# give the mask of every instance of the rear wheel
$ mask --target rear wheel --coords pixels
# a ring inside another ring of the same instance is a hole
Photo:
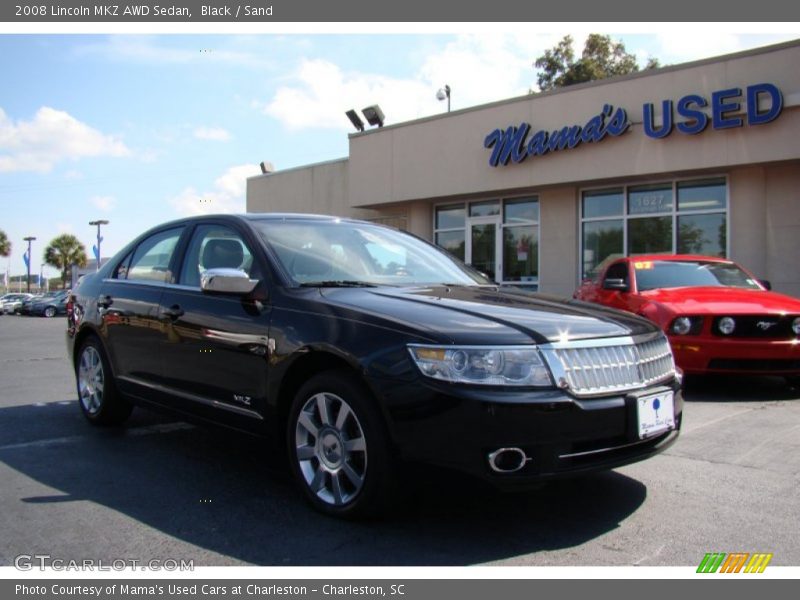
[[[342,372],[330,371],[316,375],[301,388],[295,397],[290,412],[287,429],[288,451],[293,474],[308,501],[318,510],[329,515],[347,518],[357,518],[376,515],[387,507],[393,487],[393,476],[387,435],[383,421],[373,398],[356,379]]]
[[[76,380],[80,407],[84,415],[92,424],[105,426],[121,424],[131,415],[132,405],[122,397],[116,387],[106,355],[99,340],[94,337],[90,337],[85,340],[80,349],[76,366]]]
[[[56,314],[56,308],[52,306],[49,306],[45,308],[44,312],[44,316],[48,318],[53,318]]]

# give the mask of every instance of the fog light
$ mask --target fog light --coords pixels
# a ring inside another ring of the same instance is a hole
[[[796,335],[800,335],[800,317],[798,317],[793,320],[792,327],[792,329],[795,334]]]
[[[672,332],[678,335],[685,335],[689,333],[691,329],[692,325],[691,319],[687,317],[680,317],[675,319],[672,325]]]
[[[735,322],[733,318],[729,317],[725,317],[719,320],[718,327],[720,332],[725,335],[731,335],[735,329]]]

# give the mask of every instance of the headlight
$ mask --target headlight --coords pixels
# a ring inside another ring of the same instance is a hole
[[[800,317],[798,317],[793,320],[792,327],[792,329],[795,334],[796,335],[800,335]]]
[[[529,346],[506,347],[409,345],[410,354],[423,375],[448,382],[486,385],[537,386],[552,386],[552,380],[537,348]]]
[[[730,317],[724,317],[718,321],[718,327],[720,332],[725,335],[730,335],[735,329],[735,320]]]
[[[676,335],[700,335],[703,325],[703,318],[699,316],[692,316],[688,317],[685,316],[681,317],[677,317],[670,325],[668,333]]]

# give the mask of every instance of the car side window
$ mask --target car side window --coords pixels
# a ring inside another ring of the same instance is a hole
[[[629,273],[628,264],[624,262],[613,264],[607,271],[605,277],[607,279],[621,279],[627,284],[629,280]]]
[[[114,272],[113,277],[115,279],[126,279],[130,263],[133,254],[133,250],[125,256],[125,257],[117,266]]]
[[[221,225],[208,224],[198,226],[193,234],[183,261],[178,284],[194,287],[200,287],[200,279],[202,274],[209,269],[220,268],[238,269],[247,273],[251,278],[260,279],[260,274],[254,262],[253,256],[248,246],[239,233],[229,227]]]
[[[183,227],[162,231],[147,238],[138,245],[134,253],[128,269],[126,279],[159,282],[167,282],[171,280],[172,276],[169,266],[176,246],[180,238]]]

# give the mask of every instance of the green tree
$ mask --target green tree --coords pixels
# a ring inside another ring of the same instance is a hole
[[[11,253],[12,245],[6,234],[3,230],[0,230],[0,256],[4,257],[8,257]]]
[[[86,265],[87,259],[85,246],[73,234],[61,234],[50,241],[44,252],[44,261],[49,265],[61,270],[61,274],[62,285],[65,285],[70,267],[74,264],[82,267]]]
[[[590,34],[586,40],[581,57],[576,59],[572,47],[573,39],[568,34],[554,47],[545,51],[534,63],[538,71],[537,78],[539,89],[545,91],[555,88],[637,72],[639,68],[635,56],[627,52],[622,41],[613,41],[610,35]],[[644,69],[654,69],[660,66],[658,59],[649,58]]]

